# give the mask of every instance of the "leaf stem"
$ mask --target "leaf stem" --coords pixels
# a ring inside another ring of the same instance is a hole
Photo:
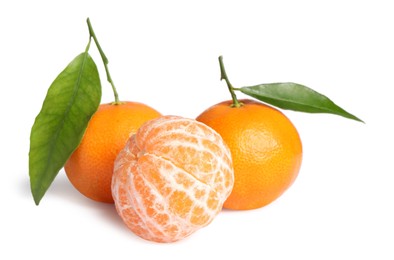
[[[219,56],[219,62],[221,74],[221,80],[225,80],[232,98],[233,103],[231,106],[231,107],[235,107],[237,108],[242,106],[243,104],[240,102],[238,100],[234,91],[235,89],[230,82],[226,73],[225,68],[223,62],[223,57],[221,56]]]
[[[101,47],[95,34],[89,18],[87,18],[87,22],[89,30],[90,38],[93,38],[96,45],[101,56],[105,69],[107,77],[107,81],[111,84],[114,95],[115,101],[113,104],[118,104],[122,103],[120,102],[118,94],[113,81],[109,72],[108,65],[109,62]],[[87,49],[90,45],[90,39],[89,42]]]
[[[85,53],[87,53],[89,51],[91,43],[91,37],[89,37],[89,40],[87,45],[85,49]]]

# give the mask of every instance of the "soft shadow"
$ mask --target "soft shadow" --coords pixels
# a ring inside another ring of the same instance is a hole
[[[58,202],[72,204],[78,207],[86,208],[97,213],[98,217],[102,218],[106,223],[112,223],[116,228],[122,232],[129,234],[133,237],[131,233],[118,215],[115,208],[115,204],[97,202],[86,197],[76,190],[72,185],[63,171],[61,171],[55,179],[40,202],[40,205],[44,205],[46,200],[56,200],[56,204]],[[28,178],[24,178],[19,181],[17,189],[21,197],[27,200],[31,200],[31,203],[34,203],[33,198],[30,187],[30,182]]]
[[[64,172],[59,172],[55,179],[51,185],[48,189],[41,201],[40,204],[44,202],[47,199],[52,199],[54,198],[64,200],[67,202],[75,203],[85,205],[86,198],[82,195],[74,188],[65,175]],[[27,197],[33,199],[33,197],[31,193],[30,182],[28,178],[25,178],[20,181],[19,189],[23,197]]]
[[[24,198],[33,199],[31,192],[30,183],[29,179],[27,176],[26,178],[20,179],[17,186],[17,190],[22,197]]]

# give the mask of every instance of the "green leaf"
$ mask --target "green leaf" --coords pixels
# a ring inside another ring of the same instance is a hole
[[[278,83],[260,84],[260,85],[244,87],[237,89],[244,93],[257,99],[283,109],[285,109],[303,112],[316,113],[328,113],[338,115],[347,118],[362,122],[362,120],[349,113],[337,105],[327,97],[305,86],[295,83],[288,82],[286,83]]]
[[[49,88],[41,110],[36,118],[33,126],[31,130],[29,158],[29,170],[31,189],[36,204],[37,206],[58,173],[80,142],[90,119],[99,106],[101,98],[101,85],[98,70],[93,60],[86,51],[77,56],[56,78]]]

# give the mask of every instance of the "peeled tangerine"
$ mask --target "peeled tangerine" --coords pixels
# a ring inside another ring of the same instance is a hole
[[[112,192],[117,212],[128,227],[136,234],[144,239],[159,242],[173,242],[188,236],[197,230],[209,224],[221,210],[224,202],[230,194],[234,183],[234,177],[231,156],[229,149],[219,134],[204,124],[191,119],[174,116],[165,116],[146,122],[130,139],[115,161],[114,173],[112,183]]]

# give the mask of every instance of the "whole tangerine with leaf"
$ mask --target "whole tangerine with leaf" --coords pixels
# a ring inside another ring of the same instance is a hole
[[[118,94],[108,69],[108,60],[101,47],[88,17],[89,40],[84,52],[74,58],[62,72],[58,75],[49,88],[41,109],[34,122],[31,132],[29,158],[29,172],[32,195],[37,206],[60,170],[64,167],[67,177],[75,188],[85,196],[99,202],[113,203],[111,185],[114,163],[117,155],[124,146],[131,135],[145,122],[162,115],[157,111],[144,103],[119,100]],[[108,82],[112,85],[115,101],[108,104],[100,104],[102,91],[98,68],[89,53],[92,38],[97,47],[103,61]]]
[[[221,79],[226,81],[232,99],[216,104],[202,112],[196,119],[215,129],[223,138],[228,145],[232,154],[235,180],[232,192],[224,204],[225,209],[246,210],[259,208],[269,204],[278,198],[293,184],[299,173],[302,160],[302,144],[299,133],[291,121],[278,109],[273,107],[311,113],[331,113],[355,120],[360,121],[360,119],[342,109],[325,96],[305,86],[293,82],[261,84],[255,86],[236,88],[231,84],[224,67],[222,55],[219,59],[221,74]],[[235,91],[239,91],[259,100],[249,99],[238,100]]]

